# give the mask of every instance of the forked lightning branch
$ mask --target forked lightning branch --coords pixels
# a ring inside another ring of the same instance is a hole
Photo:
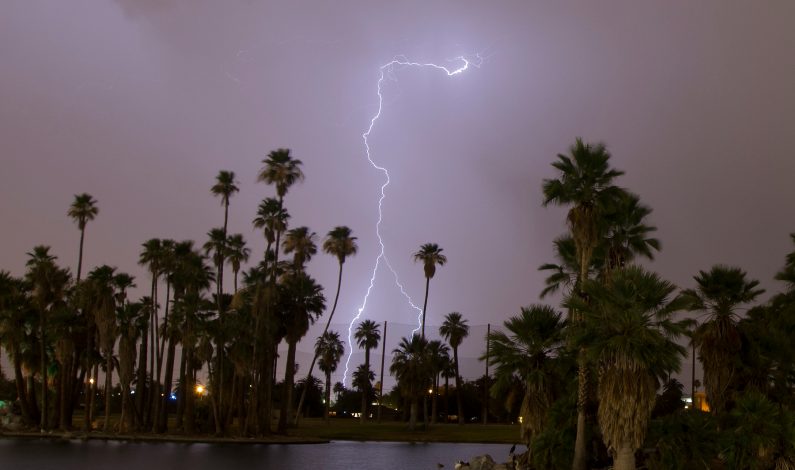
[[[412,309],[416,310],[418,326],[412,331],[413,335],[421,328],[422,309],[414,304],[410,296],[405,290],[396,271],[391,265],[387,256],[384,242],[381,233],[381,224],[383,220],[383,202],[386,197],[386,189],[390,183],[390,176],[387,168],[378,164],[373,160],[369,143],[370,135],[383,110],[383,88],[384,80],[388,77],[393,78],[395,73],[400,69],[407,68],[426,68],[445,73],[449,78],[463,73],[472,66],[478,67],[481,62],[480,56],[476,55],[476,61],[471,61],[462,55],[453,60],[462,64],[456,68],[451,68],[433,63],[411,62],[404,58],[399,57],[381,66],[379,70],[380,74],[377,83],[378,108],[376,113],[370,120],[369,126],[362,135],[367,159],[373,167],[384,174],[385,180],[380,189],[380,196],[378,202],[378,220],[376,224],[376,234],[380,250],[375,262],[367,291],[357,312],[349,324],[347,341],[348,345],[348,351],[343,378],[343,384],[346,383],[349,370],[349,363],[353,353],[352,338],[354,325],[362,316],[367,306],[368,299],[375,283],[379,267],[383,262],[392,274],[396,285]]]

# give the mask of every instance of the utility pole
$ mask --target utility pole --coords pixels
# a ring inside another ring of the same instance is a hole
[[[489,364],[490,350],[489,345],[490,327],[490,323],[487,324],[486,347],[486,371],[484,379],[484,397],[483,420],[483,425],[488,423],[489,391]]]
[[[377,414],[377,422],[380,423],[381,421],[382,404],[384,384],[384,374],[385,352],[386,343],[387,335],[387,322],[385,319],[384,324],[382,342],[382,355],[381,362],[380,383],[379,396]]]

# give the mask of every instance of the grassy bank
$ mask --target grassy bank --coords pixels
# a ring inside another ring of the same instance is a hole
[[[211,435],[202,435],[188,436],[181,434],[120,434],[97,431],[83,433],[78,425],[75,431],[67,432],[54,430],[45,434],[34,430],[20,431],[0,430],[0,437],[25,438],[37,439],[42,438],[76,440],[96,439],[101,440],[125,440],[143,442],[221,443],[280,444],[320,443],[336,440],[423,442],[492,443],[516,443],[520,435],[518,425],[492,424],[487,425],[471,424],[462,426],[455,424],[436,424],[426,430],[421,427],[414,431],[409,431],[406,424],[392,421],[380,423],[370,422],[363,424],[354,419],[333,419],[327,424],[321,419],[301,419],[300,426],[289,429],[287,435],[272,435],[262,438],[215,437]],[[110,423],[114,424],[118,416],[112,416]]]
[[[492,424],[488,425],[470,424],[462,426],[455,424],[438,424],[431,426],[429,430],[408,431],[406,423],[392,422],[375,423],[369,422],[364,425],[353,419],[333,419],[327,424],[320,419],[303,419],[298,427],[288,430],[291,436],[332,440],[404,441],[415,442],[450,442],[473,443],[516,443],[519,438],[519,425]]]

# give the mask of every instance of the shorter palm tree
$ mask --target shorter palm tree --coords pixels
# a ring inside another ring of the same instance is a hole
[[[447,340],[453,351],[453,360],[455,372],[455,377],[458,423],[464,425],[463,400],[461,390],[461,381],[459,363],[458,348],[469,333],[469,325],[459,312],[451,312],[446,316],[444,321],[439,330],[440,335]]]
[[[694,332],[693,341],[703,365],[704,373],[704,384],[711,411],[717,415],[723,412],[727,398],[727,391],[735,373],[735,357],[742,346],[738,324],[739,320],[738,309],[754,300],[765,291],[758,288],[760,282],[747,279],[745,271],[739,268],[717,265],[709,271],[699,271],[699,275],[694,277],[697,284],[696,289],[688,289],[683,293],[692,301],[689,309],[704,312],[704,319]]]
[[[543,430],[548,410],[554,399],[555,363],[564,345],[563,334],[565,323],[560,312],[546,305],[534,305],[521,308],[521,315],[512,317],[503,324],[509,334],[498,331],[492,332],[489,336],[489,363],[495,366],[496,387],[505,389],[511,386],[515,376],[525,383],[525,391],[520,410],[521,422],[521,437],[529,448],[532,440]]]
[[[339,333],[332,331],[328,331],[317,339],[315,346],[315,353],[318,358],[318,365],[320,369],[325,375],[325,405],[324,418],[327,423],[329,420],[330,398],[331,390],[331,374],[335,372],[344,353],[344,346],[340,338]]]
[[[686,348],[676,343],[676,339],[688,332],[691,320],[674,321],[673,315],[687,306],[688,300],[683,296],[671,297],[675,289],[674,285],[639,267],[631,266],[614,274],[611,284],[607,285],[594,281],[587,281],[582,288],[589,301],[580,296],[572,296],[566,301],[567,306],[582,313],[583,322],[575,326],[575,343],[586,351],[587,359],[596,366],[599,373],[597,392],[599,401],[598,420],[605,441],[613,456],[616,470],[635,469],[635,452],[643,444],[656,397],[656,391],[671,373],[678,372],[682,359],[686,354]]]
[[[354,334],[354,337],[359,347],[365,350],[365,356],[364,369],[370,372],[370,351],[377,347],[381,338],[379,325],[371,320],[364,320],[357,328]],[[362,383],[363,389],[361,407],[361,415],[360,420],[362,423],[366,422],[367,416],[367,411],[368,397],[370,393],[371,381],[368,381],[366,384]]]
[[[423,393],[429,381],[429,370],[427,356],[427,341],[420,336],[414,335],[409,338],[403,337],[398,346],[393,352],[393,357],[389,372],[396,377],[400,391],[404,398],[410,400],[410,410],[409,429],[413,431],[416,427],[419,404],[419,398]]]

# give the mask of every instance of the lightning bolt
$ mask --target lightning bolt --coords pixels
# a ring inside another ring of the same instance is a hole
[[[413,336],[421,327],[422,309],[415,305],[401,283],[397,273],[390,263],[385,251],[385,245],[380,230],[383,219],[382,205],[386,195],[386,189],[391,180],[387,168],[377,164],[372,158],[368,139],[383,110],[383,98],[382,89],[384,80],[387,76],[392,77],[397,67],[431,68],[444,73],[449,77],[456,76],[468,70],[470,66],[479,67],[482,61],[480,55],[476,54],[474,62],[461,55],[453,59],[462,63],[460,67],[453,69],[433,63],[410,62],[404,57],[397,57],[379,68],[379,78],[377,82],[378,110],[370,120],[369,128],[362,134],[367,159],[374,168],[384,174],[385,182],[381,187],[378,205],[378,220],[376,226],[376,233],[380,247],[379,255],[376,259],[368,287],[361,305],[348,326],[348,351],[342,383],[345,384],[349,370],[349,364],[354,350],[352,341],[353,327],[362,315],[366,307],[369,296],[374,285],[378,269],[382,261],[393,275],[395,283],[411,307],[417,311],[417,317],[418,327],[411,331]]]

